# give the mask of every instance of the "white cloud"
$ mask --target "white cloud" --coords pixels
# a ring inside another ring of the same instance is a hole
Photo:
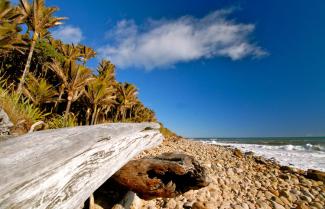
[[[105,34],[110,43],[98,49],[101,58],[108,58],[120,68],[127,68],[129,67],[142,68],[149,70],[156,68],[161,68],[170,67],[179,62],[188,62],[194,60],[211,58],[221,56],[230,58],[234,61],[248,56],[259,57],[267,54],[264,50],[250,41],[250,37],[255,28],[254,24],[242,24],[228,19],[228,16],[233,10],[218,10],[202,18],[197,18],[190,16],[185,16],[172,20],[149,20],[145,26],[137,26],[133,20],[123,20],[117,23],[114,29]]]
[[[65,26],[60,26],[52,32],[52,35],[54,38],[62,40],[65,43],[80,43],[80,42],[83,38],[82,32],[80,28],[78,27],[73,26],[69,25],[63,25]]]

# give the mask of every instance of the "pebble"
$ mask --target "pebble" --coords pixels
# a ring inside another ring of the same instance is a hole
[[[202,202],[196,202],[192,205],[192,209],[209,209],[206,207],[205,206]]]
[[[236,205],[232,207],[234,208],[232,209],[243,209],[241,205]]]
[[[290,206],[291,205],[290,201],[286,198],[282,196],[279,198],[282,202],[283,204],[284,202],[283,206],[284,205]]]
[[[171,198],[167,201],[166,206],[166,207],[172,209],[176,208],[177,203],[176,202],[174,199]]]
[[[241,204],[243,205],[241,205],[243,209],[249,209],[249,208],[248,204],[244,203]]]
[[[312,205],[316,207],[318,209],[324,209],[322,204],[319,203],[319,202],[315,202],[310,205]]]
[[[271,192],[267,191],[264,193],[266,198],[269,199],[270,199],[274,196]]]
[[[304,203],[300,204],[295,208],[298,209],[311,209]]]
[[[304,195],[300,196],[301,201],[302,200],[306,200],[307,202],[311,202],[312,200],[309,196]]]
[[[273,201],[271,202],[274,209],[284,209],[286,208],[276,202]]]
[[[262,202],[258,204],[261,208],[266,209],[272,209],[269,205],[264,202]]]
[[[184,208],[192,208],[193,202],[185,202],[183,205]]]

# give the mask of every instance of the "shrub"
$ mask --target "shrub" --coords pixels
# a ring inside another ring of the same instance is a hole
[[[4,81],[2,79],[0,87],[0,107],[4,109],[10,119],[15,126],[23,124],[26,130],[24,131],[28,131],[32,124],[38,121],[44,120],[47,114],[46,114],[39,109],[39,108],[35,106],[26,99],[22,97],[17,93],[13,90],[11,86],[6,86]]]
[[[47,122],[48,128],[52,129],[68,127],[73,127],[78,125],[77,121],[77,117],[73,114],[72,115],[71,113],[66,116],[58,115],[56,115],[49,120]]]

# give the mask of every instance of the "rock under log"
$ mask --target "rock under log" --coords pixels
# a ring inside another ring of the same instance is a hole
[[[194,158],[188,155],[176,153],[166,153],[159,156],[130,161],[116,173],[111,178],[123,187],[124,187],[136,193],[140,198],[148,200],[158,197],[162,197],[169,198],[174,197],[187,191],[193,189],[198,189],[207,186],[208,184],[206,169],[199,164]]]

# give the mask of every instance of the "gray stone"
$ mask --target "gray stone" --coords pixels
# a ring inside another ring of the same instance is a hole
[[[10,129],[13,127],[13,123],[10,120],[6,112],[0,107],[0,136],[7,135],[11,134],[10,133]]]

